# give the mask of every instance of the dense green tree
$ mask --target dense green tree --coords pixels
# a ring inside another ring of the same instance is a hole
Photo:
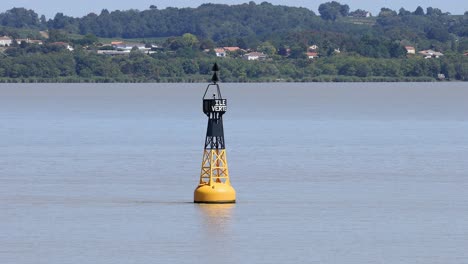
[[[276,54],[277,51],[275,46],[269,42],[267,41],[268,42],[264,42],[258,47],[258,51],[260,51],[268,55],[272,55]]]
[[[192,48],[197,47],[198,47],[199,42],[198,38],[194,35],[189,33],[186,33],[182,35],[182,40],[184,47]]]
[[[198,74],[200,70],[199,66],[197,62],[198,61],[192,60],[184,60],[182,63],[182,65],[183,69],[186,74]]]
[[[91,34],[88,34],[81,38],[82,39],[73,40],[73,43],[83,46],[88,46],[96,44],[100,41],[99,40],[95,35]]]
[[[210,50],[215,48],[216,47],[216,43],[210,39],[202,39],[200,42],[200,49],[204,50],[206,49],[210,49]]]
[[[43,26],[47,24],[47,21],[45,15],[41,15],[40,20],[41,25]]]
[[[169,37],[171,38],[167,38],[164,44],[164,46],[174,51],[184,47],[184,45],[182,39],[177,37]]]
[[[290,54],[289,57],[292,58],[296,59],[305,58],[305,47],[296,44],[296,45],[291,46],[290,50]]]
[[[414,12],[414,15],[418,15],[421,16],[425,15],[424,12],[423,8],[420,6],[418,6]]]
[[[406,56],[407,55],[407,51],[403,46],[398,43],[394,42],[395,43],[389,43],[387,44],[390,56],[390,57],[395,58],[401,58]]]
[[[398,15],[401,16],[408,16],[413,14],[411,12],[407,10],[402,7],[403,8],[400,8]]]
[[[440,9],[431,7],[427,7],[426,11],[426,15],[431,16],[439,16],[443,15],[442,11]]]
[[[54,18],[54,19],[48,21],[48,24],[49,28],[58,29],[65,31],[69,33],[74,33],[78,32],[79,27],[78,20],[72,17],[64,15],[63,13],[57,13]]]
[[[437,25],[430,28],[429,29],[427,33],[427,37],[430,39],[434,39],[443,42],[448,41],[450,38],[450,34],[443,28],[442,27]]]
[[[48,41],[51,42],[66,42],[69,40],[68,35],[64,32],[60,30],[50,30],[49,33],[49,37]]]
[[[380,11],[378,16],[381,17],[388,17],[397,16],[396,10],[395,12],[394,10],[387,8],[384,7],[380,9],[382,10]]]
[[[349,6],[347,5],[342,5],[338,2],[334,1],[330,2],[329,2],[321,4],[318,9],[320,14],[323,19],[328,20],[333,20],[333,21],[340,17],[347,16],[349,13]]]
[[[29,10],[24,8],[13,8],[3,13],[0,14],[0,24],[4,26],[19,28],[39,28],[41,24],[37,12],[36,14],[33,10]]]

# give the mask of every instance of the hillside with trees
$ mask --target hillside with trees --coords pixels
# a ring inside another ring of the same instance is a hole
[[[332,0],[318,6],[319,15],[309,9],[251,2],[238,5],[204,4],[196,8],[171,8],[159,9],[154,5],[145,10],[103,11],[99,14],[91,13],[82,17],[73,17],[58,13],[49,20],[31,10],[16,8],[0,13],[0,36],[10,36],[13,44],[0,48],[0,80],[9,81],[205,81],[210,65],[216,60],[222,67],[222,81],[403,81],[468,80],[468,11],[461,15],[452,15],[434,7],[392,10],[384,7],[374,16],[362,9],[353,10],[347,5]],[[118,56],[118,48],[109,46],[113,40],[143,44],[148,52],[140,52],[138,48]],[[246,60],[245,53],[256,52],[266,55],[264,60]],[[220,57],[216,51],[221,47],[238,47],[236,51],[226,51],[227,56]],[[101,50],[116,50],[107,53]],[[67,43],[67,47],[56,43]],[[39,40],[34,43],[25,40]]]

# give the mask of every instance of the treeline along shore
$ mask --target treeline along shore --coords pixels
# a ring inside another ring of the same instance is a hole
[[[221,79],[225,82],[342,82],[367,81],[378,82],[401,81],[468,81],[468,10],[453,15],[435,7],[419,7],[415,10],[382,8],[377,15],[361,9],[352,9],[347,5],[334,1],[321,4],[318,8],[319,14],[305,8],[251,2],[237,5],[204,4],[196,8],[170,8],[160,9],[153,5],[146,10],[107,11],[103,9],[100,14],[91,13],[83,17],[73,17],[58,13],[52,18],[41,16],[34,11],[19,7],[0,13],[0,82],[206,82],[212,63],[217,62],[221,67]]]

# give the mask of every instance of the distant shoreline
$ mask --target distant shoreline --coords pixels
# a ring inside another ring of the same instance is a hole
[[[316,83],[321,82],[330,83],[335,82],[339,83],[348,82],[373,82],[377,83],[394,82],[465,82],[458,80],[451,81],[449,80],[445,80],[441,81],[430,77],[408,77],[404,78],[384,77],[363,78],[346,76],[324,76],[320,77],[295,80],[293,79],[271,79],[265,78],[265,79],[242,81],[244,80],[230,80],[225,83]],[[154,80],[115,78],[98,78],[88,79],[76,78],[50,79],[46,78],[42,79],[30,78],[32,79],[24,78],[11,78],[13,79],[0,78],[0,84],[19,83],[99,83],[205,83],[209,82],[209,78],[204,79],[176,78],[166,78],[159,80]]]
[[[56,17],[48,19],[39,16],[35,11],[22,8],[13,8],[0,14],[0,82],[29,83],[182,83],[206,82],[209,78],[211,66],[216,62],[220,65],[220,77],[223,82],[405,82],[468,81],[468,10],[462,15],[453,15],[438,8],[418,6],[415,10],[382,8],[377,15],[362,9],[351,10],[349,6],[335,1],[320,4],[318,14],[306,8],[290,7],[263,2],[259,4],[251,1],[240,5],[204,4],[196,8],[173,8],[159,9],[155,4],[144,10],[110,11],[104,8],[100,14],[90,14],[80,18],[70,17],[58,12]]]

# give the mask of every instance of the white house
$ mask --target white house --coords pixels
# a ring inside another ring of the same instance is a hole
[[[307,52],[306,54],[309,59],[313,59],[318,57],[318,53],[316,52]]]
[[[244,59],[249,60],[265,60],[267,57],[267,55],[263,53],[257,52],[250,52],[252,53],[248,53],[243,56]]]
[[[316,45],[311,45],[313,46],[309,46],[308,51],[311,52],[315,52],[320,48]]]
[[[102,55],[109,55],[113,56],[120,55],[127,55],[131,52],[124,51],[110,50],[97,50],[97,54]]]
[[[33,40],[28,38],[26,39],[16,39],[16,40],[18,44],[18,45],[22,43],[24,41],[25,43],[32,44],[36,44],[41,45],[44,43],[40,40]]]
[[[226,50],[223,48],[215,48],[214,51],[215,52],[217,57],[226,57],[227,53],[226,55]]]
[[[121,43],[119,44],[112,44],[112,45],[116,50],[121,51],[125,51],[129,52],[135,47],[141,52],[147,52],[151,50],[151,48],[147,48],[145,44],[137,43]]]
[[[416,52],[415,48],[411,46],[405,46],[406,51],[407,49],[407,54],[415,54]]]
[[[440,52],[439,52],[432,50],[428,49],[430,50],[424,50],[419,52],[419,54],[421,54],[425,59],[436,58],[440,58],[440,57],[445,55]]]
[[[6,36],[2,36],[1,38],[0,36],[0,46],[10,46],[12,43],[12,39],[10,37]]]

